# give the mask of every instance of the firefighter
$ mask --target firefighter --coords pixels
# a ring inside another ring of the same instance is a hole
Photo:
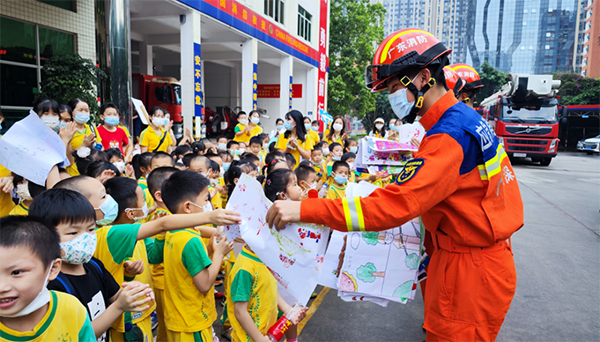
[[[463,79],[454,71],[447,66],[446,65],[443,69],[445,79],[447,88],[451,89],[458,100],[466,83],[467,82]]]
[[[425,298],[425,327],[428,341],[470,341],[477,340],[490,341],[496,338],[515,292],[516,274],[512,251],[506,240],[523,225],[523,206],[517,181],[507,155],[490,128],[475,111],[456,99],[453,92],[447,90],[442,69],[448,62],[447,55],[451,52],[431,34],[420,29],[411,28],[398,31],[386,38],[377,49],[373,65],[366,68],[366,86],[374,92],[388,89],[390,103],[397,117],[410,121],[417,118],[427,133],[413,159],[408,162],[393,184],[376,190],[368,198],[306,199],[300,202],[276,201],[267,214],[269,226],[282,230],[287,223],[299,221],[326,225],[339,231],[379,231],[399,226],[419,215],[433,242]]]
[[[474,68],[466,64],[462,63],[457,63],[448,67],[457,73],[459,77],[460,77],[466,81],[466,83],[458,98],[462,102],[473,108],[476,96],[479,91],[483,86],[483,85],[477,72]]]

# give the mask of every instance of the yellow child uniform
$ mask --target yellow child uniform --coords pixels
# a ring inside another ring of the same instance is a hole
[[[79,148],[83,143],[84,138],[90,135],[91,134],[95,134],[96,140],[95,144],[101,144],[102,139],[101,138],[96,128],[87,124],[84,124],[84,128],[83,132],[77,131],[76,132],[72,140],[71,141],[71,146],[72,150],[75,150]]]
[[[328,138],[330,130],[328,129],[324,132],[323,136],[323,140],[327,142],[328,144],[332,144],[334,142],[340,143],[343,147],[344,143],[341,139],[341,135],[336,139],[330,139]]]
[[[285,138],[285,134],[280,134],[276,143],[275,149],[283,150],[292,154],[296,161],[295,168],[300,164],[301,158],[300,152],[296,149],[291,149],[287,151],[289,138]],[[303,149],[310,152],[314,146],[310,136],[305,136],[305,141],[298,140],[298,145]]]
[[[236,135],[233,140],[237,142],[243,142],[247,144],[249,143],[250,138],[262,133],[263,131],[262,127],[255,125],[250,131],[245,133],[238,136]],[[235,133],[237,133],[243,131],[247,126],[240,123],[238,123],[234,129]]]
[[[158,324],[157,341],[167,341],[166,327],[164,319],[164,261],[157,264],[150,264],[150,267],[154,288],[153,288],[155,296],[157,318]],[[161,214],[171,215],[169,210],[161,208],[157,208],[150,216],[150,221]],[[155,238],[164,241],[165,235],[163,234]]]
[[[96,338],[86,308],[81,304],[77,298],[66,293],[50,291],[50,300],[48,310],[40,322],[34,327],[32,331],[20,332],[10,329],[0,322],[0,341],[12,341],[17,342],[32,341],[36,342],[55,341],[72,341],[95,342]]]
[[[173,144],[170,134],[161,127],[160,127],[160,132],[156,132],[150,125],[145,130],[141,132],[139,146],[148,146],[148,152],[152,152],[157,151],[167,152],[167,148]],[[166,136],[163,141],[163,139],[166,134]],[[162,139],[162,143],[159,145]]]
[[[320,138],[317,132],[316,132],[311,129],[307,132],[311,139],[313,143],[313,145],[317,144],[320,140]]]
[[[345,185],[341,187],[336,184],[331,184],[328,191],[326,198],[329,199],[333,199],[344,198],[345,196],[346,185]]]
[[[356,183],[356,176],[354,171],[350,171],[349,177],[348,180],[349,182]]]
[[[8,215],[11,216],[20,216],[20,215],[24,216],[28,216],[29,207],[23,204],[23,202],[22,202],[17,205],[10,211]]]
[[[147,180],[143,175],[138,181],[138,185],[142,188],[147,206],[149,207],[147,208],[152,208],[154,205],[154,200],[148,189]]]
[[[214,285],[205,293],[201,293],[194,284],[193,277],[212,264],[207,254],[200,232],[194,229],[186,229],[167,232],[165,239],[165,264],[164,277],[165,281],[164,304],[165,322],[167,329],[167,341],[202,341],[207,342],[213,340],[212,325],[217,317],[214,295]]]
[[[317,165],[313,164],[313,167],[319,178],[320,179],[325,183],[327,180],[327,176],[328,176],[327,172],[327,168],[324,161],[321,162],[321,163]]]
[[[136,241],[140,224],[125,224],[123,225],[105,226],[96,230],[97,240],[97,246],[94,256],[103,262],[106,268],[118,284],[128,281],[136,280],[153,286],[150,268],[146,265],[162,262],[164,240],[157,236],[155,240],[147,239]],[[149,342],[153,339],[150,314],[155,310],[156,305],[154,301],[147,303],[150,307],[142,312],[126,313],[114,322],[111,327],[110,333],[112,342],[125,341],[125,323],[132,323],[138,326]],[[129,260],[141,260],[144,264],[143,273],[132,277],[126,274],[123,265],[124,261]]]
[[[275,279],[268,269],[256,255],[244,246],[237,259],[234,265],[229,278],[230,296],[227,297],[226,309],[227,315],[231,323],[233,329],[231,337],[233,342],[240,342],[253,341],[250,337],[244,330],[235,316],[234,302],[248,302],[248,312],[261,333],[265,335],[270,327],[276,323],[278,314],[277,297],[277,284]]]
[[[80,175],[80,174],[77,167],[76,163],[73,163],[66,168],[65,167],[66,172],[72,177],[74,177]]]
[[[11,194],[0,190],[0,217],[4,217],[8,215],[15,206],[15,203],[12,201]],[[0,178],[7,177],[11,176],[11,171],[0,165]]]

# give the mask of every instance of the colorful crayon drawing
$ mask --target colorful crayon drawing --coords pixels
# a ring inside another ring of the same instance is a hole
[[[345,271],[344,270],[340,276],[339,286],[339,290],[347,292],[357,292],[358,289],[356,281],[352,275]]]
[[[283,264],[285,268],[288,268],[294,264],[295,260],[291,258],[289,258],[281,254],[279,254],[279,257]]]
[[[321,237],[321,233],[319,232],[315,232],[308,229],[303,228],[299,227],[298,230],[299,235],[301,239],[309,238],[315,240],[315,242],[319,242],[319,240]]]

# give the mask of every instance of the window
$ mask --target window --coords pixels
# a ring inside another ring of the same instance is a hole
[[[298,5],[298,36],[299,36],[310,42],[311,40],[311,27],[312,15],[305,10],[305,9]]]
[[[16,113],[27,113],[33,102],[34,97],[38,92],[38,86],[43,76],[42,68],[47,58],[60,55],[71,54],[75,52],[75,35],[11,19],[0,16],[0,102],[3,111],[12,109]]]
[[[75,12],[75,8],[74,1],[72,0],[37,0],[40,2],[45,3],[49,5],[55,6],[66,10]]]
[[[264,14],[273,18],[277,22],[284,24],[284,10],[285,0],[264,0]]]

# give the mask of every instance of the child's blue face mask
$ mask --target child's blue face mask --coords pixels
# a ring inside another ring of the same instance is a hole
[[[96,221],[99,226],[107,225],[111,223],[117,218],[118,214],[118,203],[110,195],[106,195],[106,199],[99,207],[94,210],[101,210],[104,214],[104,218]]]
[[[339,175],[335,175],[334,180],[336,183],[344,185],[345,184],[348,182],[348,177],[341,176]]]

